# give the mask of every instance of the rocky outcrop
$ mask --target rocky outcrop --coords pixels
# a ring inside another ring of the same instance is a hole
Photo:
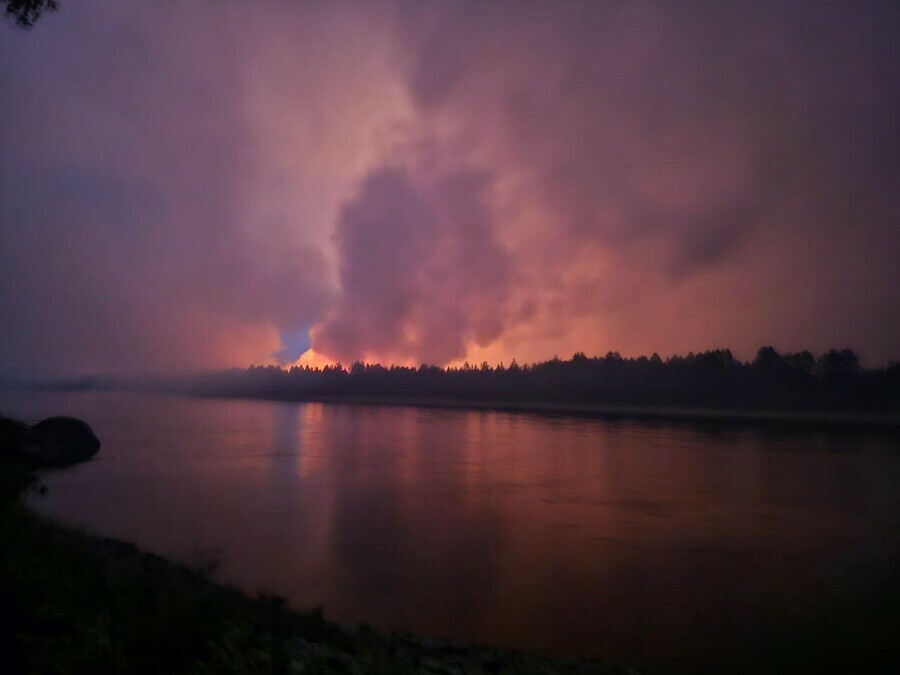
[[[50,417],[32,426],[19,421],[0,417],[0,449],[6,456],[17,456],[41,466],[64,466],[87,460],[94,456],[100,448],[100,441],[87,423],[76,418],[68,417]]]
[[[6,417],[0,416],[0,453],[5,456],[17,453],[19,451],[20,445],[30,427],[26,424],[20,421]]]

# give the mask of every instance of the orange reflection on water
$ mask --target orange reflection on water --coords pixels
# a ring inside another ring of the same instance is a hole
[[[490,412],[351,405],[299,404],[117,396],[69,395],[8,412],[35,419],[49,409],[89,419],[105,444],[96,461],[46,477],[51,492],[36,505],[53,516],[103,535],[120,537],[192,565],[213,550],[221,561],[221,579],[248,589],[281,593],[297,607],[324,605],[327,616],[346,621],[365,621],[380,627],[571,654],[584,653],[641,666],[702,664],[757,631],[788,622],[814,621],[820,608],[838,596],[863,598],[893,574],[900,503],[900,459],[895,440],[810,433],[787,436],[760,432]]]

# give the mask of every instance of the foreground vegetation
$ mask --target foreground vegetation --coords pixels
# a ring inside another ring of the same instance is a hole
[[[17,673],[464,673],[625,673],[630,671],[587,660],[562,661],[488,647],[455,645],[409,635],[384,635],[364,626],[345,627],[326,621],[320,611],[301,613],[290,611],[278,597],[248,597],[234,589],[215,584],[202,572],[177,565],[118,541],[87,536],[57,527],[33,514],[18,499],[23,492],[40,489],[30,466],[0,458],[0,610],[0,672]]]

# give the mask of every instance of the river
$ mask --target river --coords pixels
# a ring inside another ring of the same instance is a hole
[[[49,492],[32,500],[33,507],[61,523],[118,539],[195,567],[214,567],[213,578],[245,589],[283,595],[298,609],[323,606],[327,618],[468,641],[485,642],[565,655],[592,655],[653,670],[710,665],[779,631],[802,630],[846,606],[864,606],[891,582],[900,554],[900,446],[895,438],[857,433],[770,430],[667,422],[609,421],[536,414],[313,403],[285,403],[97,393],[3,393],[0,412],[34,421],[51,414],[69,414],[88,420],[103,443],[97,458],[85,464],[43,475]]]

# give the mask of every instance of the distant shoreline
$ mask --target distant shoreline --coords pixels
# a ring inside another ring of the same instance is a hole
[[[40,386],[15,391],[53,391],[63,393],[89,393],[109,392],[179,396],[207,399],[232,399],[300,403],[313,403],[483,411],[569,416],[613,420],[635,420],[754,426],[763,425],[798,425],[808,427],[858,428],[900,433],[900,412],[870,412],[855,410],[752,408],[654,405],[555,401],[527,401],[441,397],[381,396],[375,395],[276,393],[204,390],[187,387],[96,386],[90,387]]]
[[[789,423],[816,426],[859,427],[900,431],[900,414],[830,411],[779,410],[631,405],[592,403],[500,401],[465,399],[356,396],[331,396],[325,395],[289,397],[216,394],[189,394],[193,397],[259,400],[304,403],[318,403],[462,410],[488,410],[504,412],[561,415],[607,419],[625,419],[721,423],[776,424]]]
[[[348,369],[338,364],[318,369],[269,365],[157,377],[84,376],[78,379],[35,382],[32,386],[71,390],[126,390],[212,397],[481,410],[564,415],[613,419],[666,420],[709,424],[821,426],[876,429],[900,429],[900,363],[865,370],[852,349],[830,350],[816,357],[809,351],[782,354],[765,345],[750,362],[738,361],[727,348],[679,356],[626,358],[614,352],[592,358],[579,351],[569,359],[522,364],[445,367],[423,364],[418,367],[353,362]]]

